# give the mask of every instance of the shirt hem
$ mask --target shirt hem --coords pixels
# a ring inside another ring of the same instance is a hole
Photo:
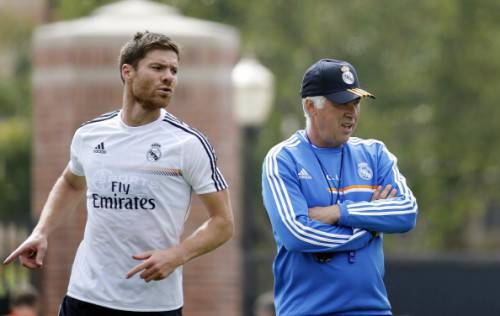
[[[164,312],[176,310],[184,306],[182,301],[180,305],[176,305],[167,307],[158,307],[150,308],[146,307],[142,308],[134,308],[119,306],[111,304],[101,302],[97,300],[93,300],[76,295],[68,292],[66,295],[72,298],[88,303],[97,305],[108,308],[125,311],[138,312],[161,312],[166,311]]]

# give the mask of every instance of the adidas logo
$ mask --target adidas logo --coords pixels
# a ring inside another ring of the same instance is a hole
[[[106,151],[104,147],[104,143],[102,142],[96,146],[93,151],[95,152],[93,153],[97,153],[104,154],[106,153]]]
[[[307,171],[303,168],[299,171],[298,176],[301,179],[312,179],[312,178]]]

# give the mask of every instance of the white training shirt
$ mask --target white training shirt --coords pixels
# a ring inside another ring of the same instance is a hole
[[[174,310],[183,306],[182,271],[181,266],[164,280],[147,283],[136,274],[130,279],[126,279],[126,273],[142,261],[132,259],[132,255],[151,250],[166,249],[178,244],[191,203],[191,193],[204,194],[226,189],[227,185],[216,164],[216,158],[212,147],[201,133],[162,109],[160,117],[155,121],[139,127],[128,126],[122,121],[120,110],[105,114],[83,125],[76,131],[71,146],[70,171],[77,175],[86,177],[87,187],[87,207],[88,213],[84,236],[79,246],[73,266],[68,291],[69,296],[87,302],[115,309],[133,311],[163,311]]]

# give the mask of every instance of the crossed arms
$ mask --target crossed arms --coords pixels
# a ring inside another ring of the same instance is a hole
[[[264,202],[270,218],[277,241],[290,251],[307,252],[328,252],[357,250],[366,246],[372,238],[372,232],[392,233],[405,232],[413,228],[416,220],[417,206],[411,190],[407,186],[404,178],[398,171],[395,158],[383,147],[380,152],[377,185],[370,200],[361,202],[345,201],[338,205],[331,205],[324,207],[310,207],[301,189],[301,185],[297,176],[295,161],[288,153],[286,148],[276,147],[267,156],[264,165],[262,184]]]

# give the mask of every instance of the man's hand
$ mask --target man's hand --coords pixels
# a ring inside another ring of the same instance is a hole
[[[392,188],[392,186],[393,185],[389,184],[384,188],[382,190],[382,186],[378,186],[374,192],[371,200],[372,201],[383,199],[387,199],[395,197],[397,193],[397,190]]]
[[[137,273],[142,271],[140,278],[144,279],[145,282],[156,281],[161,280],[169,276],[176,268],[185,263],[182,252],[177,248],[169,248],[171,249],[149,251],[139,254],[133,256],[134,259],[138,260],[142,260],[142,262],[136,266],[127,273],[126,278],[128,279]]]
[[[49,233],[56,227],[58,222],[63,218],[64,213],[74,210],[79,202],[85,194],[86,182],[84,177],[73,174],[67,166],[66,168],[53,186],[42,211],[38,223],[29,237],[13,252],[4,260],[3,264],[8,264],[19,258],[22,265],[28,268],[34,269],[41,267],[47,250]]]
[[[26,267],[32,269],[38,268],[42,266],[45,255],[47,248],[48,243],[45,235],[36,233],[34,232],[14,251],[4,260],[3,264],[5,265],[11,263],[19,257],[21,264]]]
[[[126,275],[127,279],[141,271],[140,277],[146,282],[163,279],[169,276],[176,268],[197,257],[211,251],[226,242],[233,234],[233,220],[232,209],[230,205],[229,194],[227,190],[198,195],[208,212],[209,218],[190,235],[177,246],[164,250],[154,250],[134,255],[133,258],[142,262],[130,270]]]
[[[326,224],[334,225],[338,220],[340,216],[340,210],[338,205],[330,205],[332,206],[322,207],[317,207],[309,208],[309,218],[319,221]]]

